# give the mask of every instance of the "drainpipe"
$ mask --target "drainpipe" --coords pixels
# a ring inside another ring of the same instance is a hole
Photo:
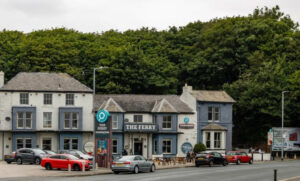
[[[4,160],[4,144],[5,146],[4,141],[4,131],[1,133],[3,133],[2,138],[2,145],[3,143],[2,150],[2,160]]]

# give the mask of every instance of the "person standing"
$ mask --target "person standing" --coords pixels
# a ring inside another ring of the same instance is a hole
[[[190,152],[187,152],[187,157],[186,155],[187,162],[191,162],[191,156]]]
[[[124,147],[122,154],[122,156],[124,156],[128,155],[128,153],[126,149]]]

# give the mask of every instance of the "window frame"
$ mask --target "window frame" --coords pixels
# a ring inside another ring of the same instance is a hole
[[[119,127],[119,122],[118,124],[119,118],[119,116],[115,114],[111,114],[112,128],[113,129],[118,129]],[[113,125],[116,124],[116,126]],[[115,118],[117,119],[114,119]]]
[[[50,137],[43,137],[42,140],[42,150],[52,150],[52,138]],[[50,145],[49,143],[47,144],[44,143],[45,140],[49,140],[48,141],[50,140]],[[47,149],[43,146],[45,145],[50,146],[50,149]]]
[[[220,106],[208,106],[208,115],[207,119],[208,117],[208,122],[220,122]],[[215,118],[217,117],[218,119]],[[211,120],[210,118],[211,116]]]
[[[165,154],[172,154],[172,139],[163,139],[162,142],[162,153]],[[170,142],[170,144],[166,144],[164,145],[164,141],[165,142]],[[168,153],[167,149],[168,149],[167,146],[168,148],[169,146],[170,151]],[[166,147],[165,149],[166,151],[164,151],[164,146],[165,146]]]
[[[43,112],[43,128],[52,128],[52,112]],[[48,117],[50,114],[50,120],[45,120],[45,115],[47,115],[48,113]],[[46,126],[47,125],[49,126]]]
[[[112,140],[112,154],[118,154],[118,140],[114,138]],[[113,143],[116,142],[116,144]],[[113,150],[116,149],[116,151]]]
[[[208,131],[206,132],[205,133],[205,137],[206,141],[205,139],[205,144],[208,149],[210,149],[212,145],[211,144],[211,133],[213,132]],[[209,147],[207,144],[209,141]],[[208,136],[209,134],[209,138]]]
[[[25,92],[21,93],[20,94],[19,100],[20,104],[24,105],[28,105],[29,103],[29,93],[23,93]],[[24,96],[26,97],[23,97]]]
[[[49,93],[44,93],[44,102],[43,100],[44,105],[52,105],[53,101],[53,94]]]
[[[66,93],[66,98],[65,100],[66,102],[65,101],[66,105],[75,105],[75,94],[73,93]]]
[[[221,145],[222,147],[221,143],[221,139],[222,139],[221,137],[222,133],[220,132],[215,131],[214,134],[214,149],[217,149],[215,148],[220,149],[221,149]],[[219,139],[217,141],[216,136],[217,135],[219,135]],[[219,144],[219,146],[218,147],[215,145]]]
[[[173,129],[172,128],[172,115],[163,115],[162,118],[163,118],[162,121],[162,129],[167,130]],[[166,116],[168,118],[170,118],[170,120],[166,119],[168,120],[165,120]],[[170,127],[165,127],[163,126],[168,126],[166,125],[170,124]]]
[[[32,129],[33,127],[33,112],[25,111],[17,111],[16,114],[16,129]],[[27,123],[28,119],[30,122],[30,127],[27,127]],[[27,114],[30,114],[30,119],[27,118]],[[20,121],[19,123],[20,120],[22,122],[22,126],[19,126]],[[20,115],[21,113],[22,117],[20,119]]]
[[[136,123],[143,123],[143,115],[141,114],[137,114],[133,116],[133,122]]]

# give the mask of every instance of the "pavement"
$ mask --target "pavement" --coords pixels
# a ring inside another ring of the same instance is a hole
[[[114,181],[161,181],[159,180],[168,181],[183,181],[181,180],[190,181],[197,181],[201,180],[208,181],[216,181],[220,180],[225,181],[269,181],[273,180],[274,169],[278,169],[278,180],[281,180],[293,177],[295,179],[291,181],[296,181],[300,180],[300,179],[295,177],[300,175],[300,161],[274,161],[268,162],[259,163],[251,165],[245,164],[238,165],[232,164],[225,167],[221,166],[207,167],[209,166],[202,166],[198,168],[194,167],[179,168],[165,169],[158,170],[153,173],[148,173],[132,174],[122,173],[117,175],[111,174],[97,175],[93,176],[77,177],[62,177],[58,176],[54,177],[40,177],[32,176],[34,177],[7,178],[0,180],[11,181],[69,181],[107,181],[105,180]]]

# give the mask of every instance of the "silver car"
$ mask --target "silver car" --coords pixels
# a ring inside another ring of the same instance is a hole
[[[120,173],[121,172],[132,172],[136,174],[140,172],[154,172],[155,170],[155,164],[151,161],[149,161],[142,156],[138,155],[132,155],[130,156],[124,156],[112,162],[112,171],[116,174]]]

